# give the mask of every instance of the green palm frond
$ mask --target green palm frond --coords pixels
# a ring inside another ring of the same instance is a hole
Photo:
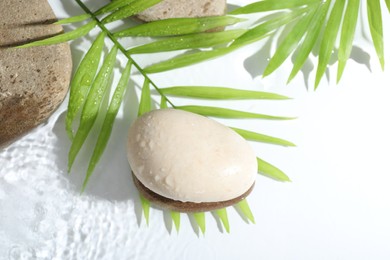
[[[106,92],[108,88],[116,59],[118,48],[114,46],[106,58],[92,85],[84,104],[83,109],[81,113],[80,125],[73,140],[69,153],[68,171],[70,171],[76,157],[85,141],[97,118],[100,108],[103,97]]]
[[[70,86],[70,96],[68,105],[68,109],[66,119],[66,129],[68,134],[71,139],[73,139],[73,135],[72,124],[74,120],[77,113],[84,104],[85,100],[96,74],[104,45],[105,33],[100,33],[81,62],[74,75],[71,81]]]

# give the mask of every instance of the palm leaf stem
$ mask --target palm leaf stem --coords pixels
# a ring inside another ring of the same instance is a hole
[[[80,0],[76,0],[77,4],[88,14],[91,15],[92,19],[96,21],[100,29],[106,33],[106,34],[110,39],[126,57],[141,74],[144,78],[148,80],[150,84],[160,95],[165,97],[166,102],[170,104],[175,109],[175,105],[162,93],[160,89],[147,74],[143,68],[128,54],[126,50],[123,46],[113,35],[110,30],[109,31],[106,27],[89,8]]]

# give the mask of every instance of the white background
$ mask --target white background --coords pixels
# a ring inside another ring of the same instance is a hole
[[[79,195],[88,157],[82,154],[70,176],[66,172],[67,154],[70,144],[64,130],[65,103],[48,122],[0,153],[0,259],[379,259],[390,259],[390,178],[389,151],[390,71],[388,66],[382,71],[367,36],[369,30],[359,22],[353,52],[340,83],[336,85],[337,64],[332,64],[317,91],[313,91],[315,55],[289,85],[285,85],[291,66],[290,59],[272,75],[263,79],[261,75],[269,55],[269,48],[262,43],[256,43],[230,55],[196,66],[152,76],[158,86],[185,85],[212,85],[270,91],[292,97],[289,101],[245,101],[220,103],[229,107],[261,113],[299,117],[292,121],[273,121],[257,120],[221,121],[244,128],[294,141],[297,147],[290,148],[252,143],[259,156],[284,170],[292,178],[292,183],[280,183],[259,175],[254,192],[247,198],[256,219],[256,224],[245,223],[234,208],[228,208],[232,233],[226,234],[211,213],[206,215],[207,227],[205,236],[191,225],[191,220],[183,213],[180,233],[176,232],[163,211],[152,208],[149,227],[140,216],[140,207],[137,194],[131,180],[124,147],[127,129],[135,116],[137,108],[136,97],[143,78],[136,74],[132,77],[138,91],[130,90],[126,96],[126,105],[121,109],[109,146],[85,193]],[[82,13],[72,1],[50,0],[51,4],[60,18]],[[76,41],[71,44],[76,65],[89,44],[88,39]],[[385,60],[389,63],[390,21],[388,12],[384,12]],[[175,100],[187,104],[196,101],[186,100]],[[233,1],[240,5],[247,1]],[[143,63],[142,57],[136,57]]]

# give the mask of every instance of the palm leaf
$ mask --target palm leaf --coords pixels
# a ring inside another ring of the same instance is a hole
[[[304,9],[297,9],[299,10],[294,10],[290,12],[284,12],[280,13],[273,18],[262,23],[250,29],[245,33],[239,37],[233,42],[232,46],[243,46],[260,40],[270,35],[274,31],[285,25],[285,24],[293,22],[296,18],[300,16],[307,11]]]
[[[189,105],[191,106],[176,106],[176,109],[179,109],[191,112],[205,116],[217,117],[226,118],[251,118],[275,120],[290,120],[295,118],[288,117],[284,117],[267,115],[242,111],[223,108],[215,107]]]
[[[336,0],[331,12],[325,29],[320,48],[316,75],[315,84],[315,88],[317,88],[321,79],[324,74],[326,70],[327,64],[329,63],[339,30],[345,4],[345,0]]]
[[[236,205],[245,217],[253,223],[255,223],[255,220],[252,212],[246,199],[244,199],[237,203]]]
[[[274,137],[246,130],[231,127],[231,129],[238,133],[240,135],[245,139],[252,141],[254,141],[272,144],[286,146],[294,146],[296,145],[290,142],[289,141]]]
[[[337,82],[340,80],[346,64],[351,52],[357,21],[360,4],[360,0],[349,0],[347,6],[344,17],[341,34],[340,39],[340,45],[338,55],[338,65]]]
[[[390,13],[390,0],[385,0],[385,2]]]
[[[216,213],[217,215],[220,219],[224,227],[228,234],[229,232],[230,234],[230,228],[227,212],[226,208],[224,208],[216,210]]]
[[[226,48],[217,49],[209,51],[202,51],[194,53],[189,54],[185,54],[172,59],[154,64],[143,69],[147,73],[157,73],[184,67],[198,63],[207,60],[213,59],[227,54],[238,48],[228,47]]]
[[[151,93],[150,90],[150,82],[148,78],[145,78],[144,83],[142,89],[141,97],[138,112],[138,116],[140,116],[147,112],[151,111],[152,107]]]
[[[161,95],[160,108],[163,109],[168,107],[167,102],[167,100],[165,96],[163,95]]]
[[[131,54],[150,53],[163,52],[188,49],[202,48],[206,48],[211,47],[222,44],[228,43],[235,39],[245,32],[247,30],[230,30],[228,31],[209,33],[194,34],[175,37],[166,38],[147,44],[142,45],[128,50],[128,53]]]
[[[83,190],[84,190],[92,173],[94,170],[96,165],[100,159],[102,154],[106,147],[112,130],[115,119],[119,109],[122,102],[123,96],[129,81],[131,68],[131,64],[130,60],[122,72],[122,75],[112,97],[110,104],[108,109],[99,135],[98,140],[89,163],[86,176],[83,185]]]
[[[145,198],[141,195],[140,196],[141,204],[145,220],[147,225],[149,225],[150,208],[150,201]]]
[[[284,182],[289,182],[291,181],[287,175],[282,171],[276,167],[269,163],[259,158],[257,158],[258,166],[258,172],[264,176],[272,178],[272,179]]]
[[[112,13],[106,17],[101,22],[105,24],[110,23],[128,17],[135,15],[139,13],[160,2],[162,1],[160,0],[134,0],[136,1],[132,1],[127,5],[123,6],[118,10]]]
[[[97,24],[98,23],[94,20],[72,31],[62,34],[57,35],[46,39],[36,41],[29,43],[16,47],[17,48],[23,48],[30,47],[43,46],[57,44],[67,42],[81,37],[89,33]]]
[[[367,0],[367,12],[369,24],[371,35],[377,54],[379,60],[381,65],[382,69],[384,69],[384,54],[383,37],[382,18],[380,2],[379,0]]]
[[[186,18],[172,18],[161,20],[151,22],[128,28],[113,34],[116,38],[123,37],[135,36],[150,37],[167,36],[180,35],[190,34],[204,32],[208,30],[213,29],[218,27],[222,27],[235,24],[244,20],[235,17],[227,16],[214,16],[212,17]]]
[[[96,120],[99,110],[101,102],[108,86],[116,59],[118,49],[115,45],[108,55],[103,64],[97,76],[94,81],[90,90],[82,111],[81,116],[80,125],[73,140],[68,156],[69,159],[68,164],[68,171],[70,171],[76,157]]]
[[[72,124],[79,109],[83,106],[84,102],[97,71],[103,48],[105,35],[104,33],[101,33],[96,39],[81,62],[76,71],[74,75],[70,84],[70,96],[68,104],[68,109],[66,117],[66,129],[69,137],[73,140]]]
[[[315,12],[316,8],[313,8],[301,18],[282,42],[278,47],[275,53],[269,62],[263,73],[263,76],[266,76],[270,74],[274,71],[283,63],[296,47],[298,45],[310,24],[316,17],[314,17]]]
[[[174,223],[176,230],[179,231],[180,227],[180,212],[171,211],[171,216],[172,220]]]
[[[289,76],[288,81],[289,82],[295,77],[302,67],[307,59],[315,44],[318,38],[320,33],[328,11],[330,5],[330,1],[328,1],[323,4],[319,5],[318,9],[314,15],[315,18],[310,25],[307,31],[306,36],[300,47],[296,52],[297,56],[294,62],[294,66]]]
[[[264,1],[259,1],[234,10],[229,13],[234,15],[243,14],[248,14],[260,12],[264,12],[277,10],[288,9],[292,9],[320,2],[317,0],[294,0],[284,1],[266,0],[262,0]]]
[[[232,88],[220,87],[193,86],[174,86],[176,87],[162,88],[161,87],[160,92],[164,95],[169,95],[173,96],[194,98],[209,99],[225,100],[232,99],[236,100],[247,99],[254,99],[277,100],[285,100],[290,98],[288,97],[277,94],[266,92],[259,91],[241,90]]]
[[[204,212],[200,212],[196,213],[193,213],[194,218],[196,223],[200,229],[203,234],[205,234],[206,229],[205,214]]]

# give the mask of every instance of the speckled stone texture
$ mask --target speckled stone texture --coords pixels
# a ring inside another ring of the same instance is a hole
[[[50,6],[46,0],[0,0],[0,148],[5,146],[19,137],[25,134],[38,125],[46,121],[61,103],[67,94],[72,68],[71,52],[68,43],[51,46],[37,47],[22,49],[12,48],[13,46],[49,36],[58,34],[62,32],[62,26],[49,24],[57,19]]]
[[[226,0],[194,0],[190,1],[186,0],[165,0],[160,3],[148,9],[141,13],[137,17],[144,21],[149,21],[172,18],[183,17],[200,17],[213,16],[224,15],[226,12]]]

